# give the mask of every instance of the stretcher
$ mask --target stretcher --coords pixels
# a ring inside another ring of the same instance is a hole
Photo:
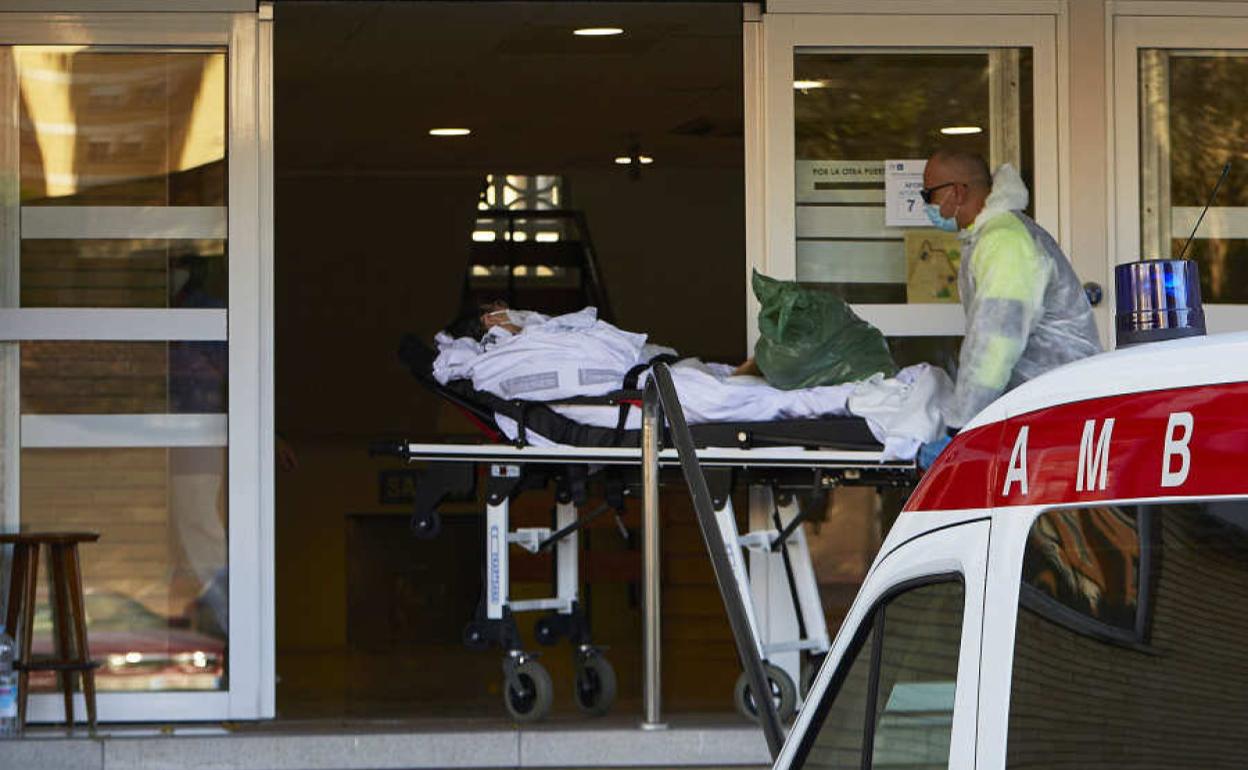
[[[462,409],[494,444],[435,444],[401,441],[375,445],[375,450],[427,465],[418,480],[412,528],[417,537],[435,537],[441,527],[438,506],[449,496],[470,496],[480,472],[485,482],[485,563],[482,601],[464,633],[465,643],[474,648],[502,647],[504,654],[504,705],[517,721],[542,719],[550,709],[553,687],[548,673],[522,643],[514,615],[521,612],[546,612],[534,627],[538,643],[550,646],[566,636],[575,652],[575,701],[588,715],[606,714],[615,699],[615,673],[601,650],[594,645],[580,599],[578,532],[608,511],[621,516],[625,497],[649,495],[643,430],[623,430],[628,409],[642,408],[643,393],[635,387],[643,368],[630,373],[621,390],[599,397],[537,403],[506,400],[473,390],[467,381],[440,384],[430,375],[433,352],[411,336],[405,339],[399,355],[417,379]],[[711,520],[699,520],[713,558],[725,557],[726,578],[743,599],[740,630],[763,663],[772,706],[781,721],[792,716],[800,702],[801,656],[814,659],[805,669],[812,672],[831,644],[801,521],[820,510],[826,493],[840,485],[907,486],[917,477],[913,462],[883,461],[883,449],[860,418],[836,417],[817,420],[687,425],[688,442],[710,496]],[[523,600],[510,599],[510,547],[533,553],[554,552],[553,596]],[[556,504],[551,526],[511,528],[510,502],[524,491],[554,487]],[[674,447],[673,427],[660,428],[657,442],[667,447],[653,453],[654,487],[662,479],[690,482],[688,462]],[[561,404],[594,405],[620,410],[617,429],[579,425],[551,409]],[[765,505],[766,525],[742,533],[732,499],[733,488],[750,487],[752,504]],[[733,694],[737,709],[751,718],[761,718],[747,671],[740,676]],[[517,439],[507,443],[495,420],[500,415],[516,421]],[[780,633],[767,620],[779,612],[796,620]],[[529,440],[535,432],[561,446],[534,446]],[[603,502],[581,515],[595,495]],[[761,612],[758,603],[781,603]]]

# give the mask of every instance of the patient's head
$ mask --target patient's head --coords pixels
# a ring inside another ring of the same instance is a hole
[[[508,304],[499,299],[482,307],[481,322],[487,331],[491,328],[497,326],[501,327],[513,334],[520,333],[521,327],[511,321]]]
[[[520,332],[520,327],[510,322],[507,313],[509,308],[506,302],[501,300],[495,300],[464,312],[445,328],[446,332],[453,337],[469,337],[480,340],[492,327],[499,326],[514,334]]]

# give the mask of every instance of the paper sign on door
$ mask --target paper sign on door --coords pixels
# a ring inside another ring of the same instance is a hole
[[[885,200],[886,226],[895,227],[907,227],[914,226],[931,227],[931,222],[926,216],[920,192],[923,187],[923,176],[926,160],[885,160]]]

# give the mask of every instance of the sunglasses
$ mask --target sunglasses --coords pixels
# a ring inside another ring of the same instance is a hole
[[[931,204],[933,201],[933,193],[943,188],[958,184],[965,184],[960,182],[951,181],[928,188],[922,188],[920,191],[921,198],[925,204]]]

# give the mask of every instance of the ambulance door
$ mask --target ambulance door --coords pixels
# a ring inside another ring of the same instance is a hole
[[[893,548],[877,561],[842,628],[775,766],[780,770],[819,768],[967,767],[973,765],[982,617],[990,526],[986,517],[952,525],[916,536]]]

